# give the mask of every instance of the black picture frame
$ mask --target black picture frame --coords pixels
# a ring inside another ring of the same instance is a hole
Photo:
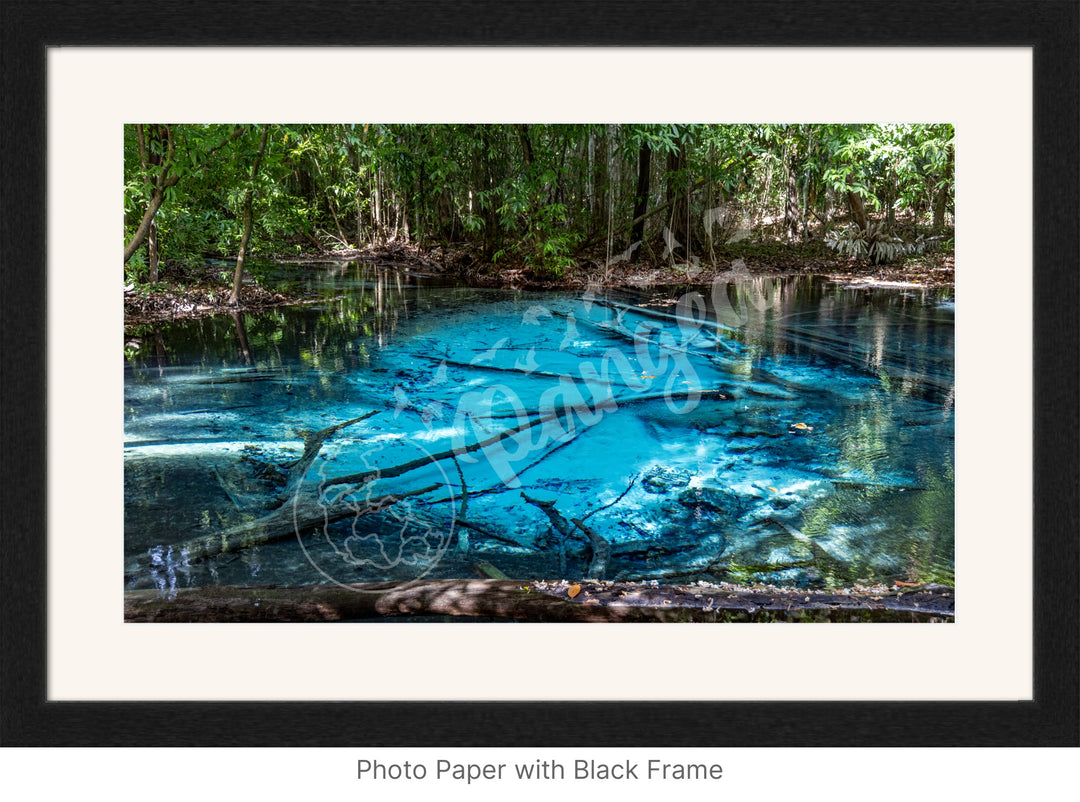
[[[854,2],[824,0],[704,3],[691,0],[517,3],[482,0],[463,2],[281,2],[277,0],[164,0],[155,3],[4,0],[0,17],[3,95],[0,158],[2,211],[2,453],[3,500],[0,548],[0,743],[9,746],[541,746],[954,746],[1075,746],[1080,745],[1078,543],[1080,528],[1080,429],[1075,421],[1080,404],[1080,283],[1078,161],[1080,2],[1070,1]],[[318,702],[55,702],[47,700],[46,577],[47,384],[46,379],[46,49],[55,46],[411,46],[420,45],[950,47],[1031,46],[1034,54],[1034,431],[1034,699],[1015,702]],[[567,720],[588,721],[589,727],[565,727]]]

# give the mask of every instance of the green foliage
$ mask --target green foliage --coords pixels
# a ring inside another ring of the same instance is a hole
[[[124,278],[125,286],[133,284],[138,285],[143,283],[148,279],[149,269],[144,251],[141,250],[136,252],[132,258],[124,265]]]
[[[625,251],[634,210],[640,150],[646,144],[652,156],[647,211],[694,190],[678,207],[680,223],[668,213],[646,219],[642,254],[663,249],[662,227],[676,224],[675,237],[703,259],[716,252],[734,229],[755,226],[756,240],[792,207],[793,179],[802,234],[817,220],[829,226],[834,215],[846,211],[848,193],[861,197],[869,210],[891,220],[897,212],[927,214],[947,207],[952,195],[953,128],[946,124],[734,124],[594,124],[432,125],[372,124],[272,125],[260,170],[252,181],[251,169],[262,126],[202,125],[139,126],[125,126],[124,175],[125,242],[135,234],[166,160],[172,185],[156,217],[162,259],[194,263],[209,255],[234,256],[241,236],[243,199],[251,192],[254,221],[250,250],[257,254],[295,253],[316,243],[337,249],[391,241],[461,243],[501,265],[523,265],[541,275],[556,276],[572,265],[582,244],[602,242],[611,231],[610,252]],[[872,260],[899,259],[901,244],[879,232],[867,237],[840,231],[829,238],[832,250]],[[125,278],[146,277],[145,258],[138,253],[125,267]]]
[[[550,276],[557,277],[575,264],[574,250],[580,239],[578,235],[566,232],[560,233],[551,233],[545,238],[535,243],[531,251],[525,255],[526,263],[537,273]]]

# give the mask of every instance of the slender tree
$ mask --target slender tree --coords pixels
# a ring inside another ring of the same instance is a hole
[[[650,186],[651,160],[651,148],[647,139],[643,138],[640,146],[638,160],[638,174],[633,213],[634,224],[630,236],[631,243],[641,243],[644,239],[645,215],[647,208]],[[639,258],[643,250],[639,249],[635,254],[635,259]]]
[[[259,174],[260,165],[266,149],[270,125],[263,124],[260,142],[252,163],[249,181],[244,193],[242,204],[242,212],[243,230],[236,262],[231,293],[229,297],[229,303],[233,305],[238,304],[240,291],[247,248],[250,240],[253,222],[253,203],[256,180]]]
[[[153,133],[148,144],[144,127],[141,125],[137,128],[139,140],[142,166],[145,172],[146,181],[150,184],[150,196],[140,222],[134,234],[124,248],[124,263],[126,264],[139,249],[149,236],[154,225],[155,218],[165,198],[166,190],[179,183],[180,173],[173,171],[175,151],[175,143],[172,125],[151,126]],[[152,154],[146,154],[148,149],[153,150]]]

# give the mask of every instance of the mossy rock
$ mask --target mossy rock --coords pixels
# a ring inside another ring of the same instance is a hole
[[[688,486],[692,477],[691,472],[682,469],[657,466],[646,473],[642,480],[642,487],[647,492],[655,494],[664,494],[670,492],[671,490]]]

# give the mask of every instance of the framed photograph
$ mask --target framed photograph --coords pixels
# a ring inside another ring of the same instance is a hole
[[[276,3],[5,3],[3,14],[4,471],[0,741],[13,746],[933,746],[1078,746],[1078,380],[1078,6],[1075,2],[925,3],[628,3]],[[123,228],[124,283],[115,261]]]

